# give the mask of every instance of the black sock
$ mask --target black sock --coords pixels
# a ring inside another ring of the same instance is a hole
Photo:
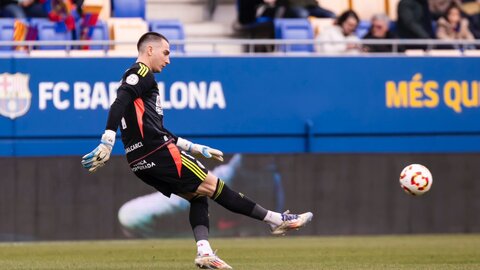
[[[217,186],[212,199],[225,208],[233,212],[245,215],[259,220],[264,220],[267,211],[260,206],[256,207],[257,204],[241,193],[238,193],[231,190],[222,180],[218,179]],[[265,210],[266,211],[261,211],[261,209]]]
[[[190,208],[189,219],[193,232],[196,241],[203,240],[208,240],[209,225],[208,202],[207,197],[203,196],[193,198],[190,202]]]

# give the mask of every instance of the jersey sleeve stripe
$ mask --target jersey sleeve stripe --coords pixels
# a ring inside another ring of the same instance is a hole
[[[145,69],[142,74],[143,77],[145,77],[149,70],[149,68],[145,66],[144,65]]]
[[[141,64],[140,63],[140,68],[137,72],[137,74],[138,74],[143,77],[142,75],[144,68],[145,67]]]
[[[143,117],[145,110],[144,104],[142,99],[141,98],[137,98],[134,102],[137,120],[137,122],[142,138],[144,138],[143,121]]]
[[[140,65],[140,69],[137,71],[137,75],[138,74],[142,76],[142,73],[145,67],[141,64],[139,64]]]
[[[138,74],[143,77],[145,77],[149,70],[149,68],[145,65],[141,63],[139,63],[140,67],[141,68],[137,71],[137,75]]]

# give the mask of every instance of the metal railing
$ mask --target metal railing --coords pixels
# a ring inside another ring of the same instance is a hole
[[[265,54],[284,55],[298,55],[299,53],[313,55],[322,55],[329,54],[315,49],[327,44],[356,44],[359,48],[370,45],[391,45],[391,51],[384,53],[393,55],[402,53],[406,47],[411,46],[422,47],[426,52],[441,47],[449,46],[452,49],[458,49],[461,54],[465,51],[480,48],[480,40],[453,40],[449,41],[445,40],[427,39],[386,39],[346,41],[298,40],[262,39],[187,39],[185,40],[170,40],[170,46],[176,45],[177,49],[173,52],[177,55],[195,55],[199,53],[206,55],[211,54],[216,56],[230,53],[224,53],[218,48],[231,46],[240,47],[241,49],[238,54],[260,54],[254,50],[258,46],[270,46],[271,50]],[[27,55],[33,51],[50,51],[44,49],[38,50],[39,47],[61,47],[60,50],[65,51],[67,56],[73,51],[82,50],[82,47],[89,46],[100,46],[105,48],[96,51],[103,51],[105,56],[108,56],[110,51],[118,51],[120,46],[124,50],[132,50],[132,53],[136,53],[136,42],[119,41],[109,40],[99,40],[85,41],[73,40],[71,41],[21,41],[17,42],[9,41],[0,41],[0,55],[7,55],[12,52],[23,52]],[[305,51],[291,50],[293,46],[308,45],[313,46],[313,52]],[[201,46],[202,50],[194,49],[195,46]],[[366,53],[360,49],[359,53]],[[340,55],[343,53],[336,53]]]

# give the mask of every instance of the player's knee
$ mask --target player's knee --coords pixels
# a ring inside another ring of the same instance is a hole
[[[204,196],[212,197],[214,193],[216,190],[218,181],[219,181],[217,177],[210,173],[209,173],[205,179],[202,183],[198,188],[196,192],[197,193],[201,195],[206,195]]]

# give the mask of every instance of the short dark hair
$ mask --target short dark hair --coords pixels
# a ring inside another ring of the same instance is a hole
[[[348,10],[344,12],[336,19],[335,24],[341,26],[348,18],[353,17],[357,22],[357,24],[360,20],[357,14],[352,10]]]
[[[137,46],[137,50],[140,51],[141,46],[145,43],[151,41],[158,41],[163,39],[164,40],[168,43],[169,43],[168,39],[166,37],[159,33],[155,32],[148,32],[144,34],[143,34],[138,41]]]

